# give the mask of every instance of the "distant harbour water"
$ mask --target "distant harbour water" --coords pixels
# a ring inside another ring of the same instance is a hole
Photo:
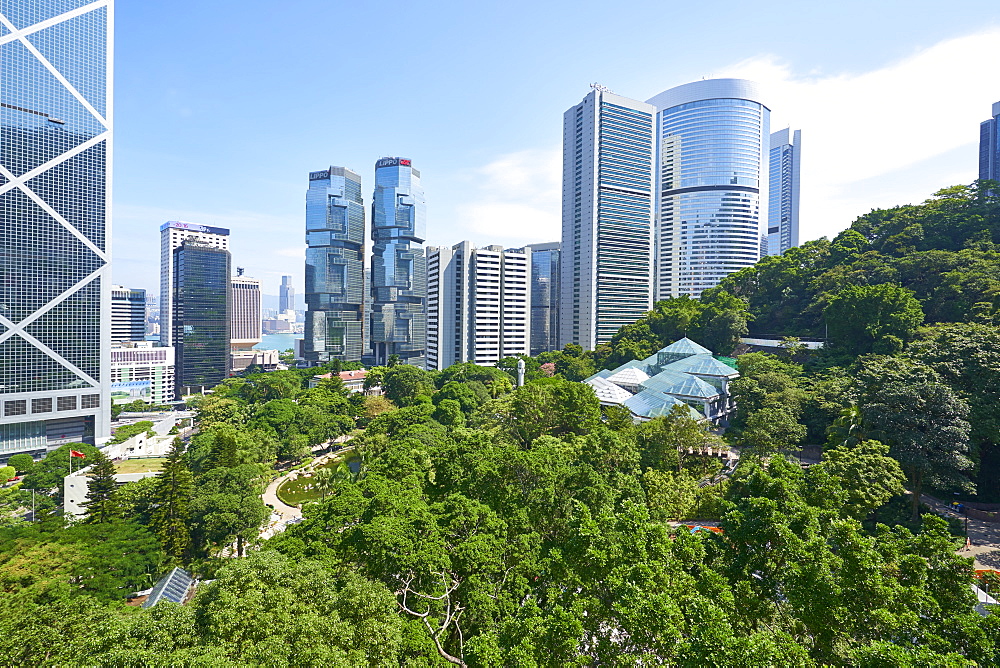
[[[255,349],[268,350],[277,350],[283,352],[288,349],[295,350],[295,341],[303,338],[303,334],[295,334],[290,333],[286,334],[263,334],[261,343],[254,346]]]

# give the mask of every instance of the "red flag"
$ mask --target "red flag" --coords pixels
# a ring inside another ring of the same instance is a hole
[[[85,454],[71,449],[70,453],[70,457],[86,458]]]

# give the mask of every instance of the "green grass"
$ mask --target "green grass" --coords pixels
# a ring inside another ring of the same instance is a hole
[[[141,458],[126,460],[115,464],[116,472],[120,474],[128,474],[149,472],[161,470],[167,458]]]
[[[319,501],[322,497],[322,492],[316,489],[306,489],[312,482],[312,475],[287,481],[278,487],[277,495],[280,500],[287,505],[294,506],[313,501]],[[318,468],[336,467],[344,460],[341,456],[333,459]],[[343,453],[346,457],[346,461],[350,463],[358,459],[351,450]]]

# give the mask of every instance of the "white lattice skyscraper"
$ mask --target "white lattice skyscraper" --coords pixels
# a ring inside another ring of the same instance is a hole
[[[66,442],[94,442],[109,434],[110,332],[110,187],[112,126],[111,67],[112,0],[0,0],[0,461],[17,452],[41,454]]]

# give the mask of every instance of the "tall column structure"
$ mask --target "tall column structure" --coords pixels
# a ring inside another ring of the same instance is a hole
[[[281,284],[279,288],[279,312],[294,311],[296,307],[295,304],[295,291],[292,282],[292,276],[281,276]]]
[[[731,273],[755,264],[760,256],[761,237],[767,220],[770,113],[755,82],[739,79],[711,79],[686,84],[668,90],[647,101],[657,108],[656,125],[657,146],[656,300],[685,295],[696,297]]]
[[[763,255],[779,255],[791,248],[799,246],[799,218],[801,155],[801,131],[786,129],[771,133],[769,155],[769,188],[768,221],[766,240],[761,249]]]
[[[197,239],[186,239],[173,252],[173,269],[172,322],[173,343],[176,353],[176,367],[177,399],[188,393],[198,393],[216,386],[229,376],[231,328],[230,313],[232,299],[231,282],[231,257],[229,251]]]
[[[530,354],[531,322],[531,265],[533,253],[530,248],[506,249],[497,245],[475,248],[468,240],[450,247],[430,247],[426,248],[428,285],[427,332],[427,369],[440,370],[462,361],[491,366],[504,357]]]
[[[306,202],[306,237],[307,245],[305,275],[306,324],[302,355],[309,363],[320,364],[333,360],[360,361],[363,352],[364,328],[363,310],[364,298],[364,246],[365,218],[361,177],[351,170],[334,166],[310,173]],[[283,309],[294,308],[294,294],[283,279],[282,289]]]
[[[574,343],[588,350],[610,340],[621,326],[633,323],[652,307],[652,233],[654,198],[653,178],[655,106],[617,95],[601,87],[596,87],[584,100],[564,113],[560,333],[561,344]]]
[[[161,240],[161,293],[159,319],[160,325],[160,345],[169,346],[174,345],[174,303],[175,269],[174,251],[188,240],[225,251],[229,251],[229,229],[202,225],[183,221],[168,221],[160,226]]]
[[[231,278],[230,340],[231,348],[236,351],[245,351],[250,350],[262,341],[262,301],[260,281],[240,274]]]
[[[117,285],[112,287],[112,314],[111,337],[112,342],[141,341],[145,339],[146,317],[146,291],[142,289],[130,289],[123,286]]]
[[[424,367],[426,352],[426,324],[427,278],[423,244],[426,237],[426,218],[424,193],[420,183],[420,172],[413,167],[410,158],[387,157],[376,161],[372,225],[372,302],[370,318],[370,340],[375,364],[385,364],[392,355],[397,355],[401,362]]]
[[[535,356],[543,352],[554,350],[560,348],[559,335],[560,269],[561,243],[557,242],[532,244],[525,247],[530,253],[530,301],[531,305],[530,328],[530,355]]]
[[[981,123],[980,130],[979,157],[979,180],[995,180],[1000,181],[1000,101],[992,104],[992,118]]]
[[[110,234],[111,156],[113,127],[112,68],[113,0],[25,0],[0,3],[0,231],[0,268],[0,462],[19,451],[40,455],[67,442],[98,443],[110,435],[110,351],[111,335]]]

